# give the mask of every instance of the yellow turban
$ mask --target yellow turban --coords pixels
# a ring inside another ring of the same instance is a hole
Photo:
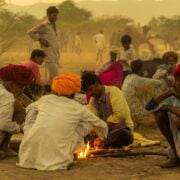
[[[62,74],[58,76],[53,79],[51,87],[54,92],[57,93],[61,94],[62,95],[71,95],[80,91],[81,87],[81,79],[79,75],[69,73],[65,73],[63,74]]]

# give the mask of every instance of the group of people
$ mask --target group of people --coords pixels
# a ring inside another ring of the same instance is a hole
[[[0,159],[10,156],[15,156],[18,154],[10,148],[11,135],[22,132],[24,135],[18,152],[19,160],[18,166],[25,168],[29,168],[47,171],[61,169],[67,169],[73,162],[75,153],[84,147],[84,138],[95,134],[94,145],[103,148],[121,148],[129,145],[133,143],[134,119],[133,113],[135,109],[134,103],[139,102],[140,99],[137,93],[148,93],[147,88],[142,88],[150,85],[154,89],[159,88],[158,93],[150,94],[151,98],[141,104],[142,109],[155,113],[155,118],[160,129],[170,146],[169,150],[170,152],[168,161],[162,164],[162,167],[173,167],[180,164],[180,64],[178,64],[178,57],[176,53],[172,52],[165,53],[162,59],[163,64],[160,66],[152,79],[142,77],[142,69],[143,63],[141,59],[136,60],[135,53],[131,45],[131,38],[127,35],[123,36],[121,40],[125,51],[119,57],[119,52],[115,51],[110,52],[111,60],[102,66],[96,73],[88,72],[83,73],[82,76],[70,73],[65,73],[59,74],[58,70],[59,64],[59,49],[56,40],[56,29],[55,22],[57,18],[58,11],[55,7],[49,7],[47,11],[49,21],[29,31],[29,35],[41,43],[42,50],[36,49],[31,53],[30,59],[24,62],[20,65],[15,65],[11,64],[1,68],[0,69]],[[19,98],[25,88],[33,84],[43,85],[38,65],[42,64],[45,58],[50,75],[49,83],[51,88],[51,92],[25,107]],[[79,103],[74,100],[75,94],[82,92],[86,94],[88,98],[88,102],[86,106]],[[96,43],[99,39],[103,39],[102,35],[94,36]],[[97,43],[98,55],[101,57],[101,47]]]

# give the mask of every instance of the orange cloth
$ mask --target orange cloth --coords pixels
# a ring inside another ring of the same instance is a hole
[[[80,91],[81,87],[81,79],[79,75],[69,73],[65,73],[63,74],[62,74],[58,76],[53,79],[51,87],[54,92],[57,93],[61,94],[62,95],[71,95]]]

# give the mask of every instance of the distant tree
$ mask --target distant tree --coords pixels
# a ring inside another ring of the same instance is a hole
[[[82,8],[77,7],[73,1],[69,0],[62,2],[58,7],[60,12],[59,15],[59,17],[60,21],[71,22],[80,22],[88,20],[92,17],[92,13],[89,11]]]
[[[3,8],[3,1],[0,0],[0,55],[9,50],[14,43],[18,37],[24,35],[29,28],[36,22],[37,22],[36,18],[33,17],[33,16],[26,13],[15,13],[11,12],[8,10]]]
[[[160,34],[160,35],[165,37],[169,41],[173,40],[175,36],[179,36],[180,28],[180,16],[175,16],[170,18],[163,16],[161,16],[156,18],[154,17],[150,20],[149,25],[152,29],[152,30],[158,34]]]
[[[5,0],[0,0],[0,7],[4,6],[5,4]]]

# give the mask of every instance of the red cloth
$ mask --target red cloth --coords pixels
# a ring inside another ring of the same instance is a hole
[[[122,83],[123,79],[123,67],[120,61],[115,61],[117,62],[114,62],[105,70],[101,73],[99,74],[99,78],[100,78],[103,85],[113,86],[117,86],[117,87],[121,88]]]
[[[180,76],[180,64],[178,64],[174,73],[174,76]]]
[[[123,79],[123,67],[121,62],[119,61],[115,61],[117,62],[114,62],[101,73],[100,72],[99,77],[103,85],[112,86],[116,86],[120,88],[121,88]],[[86,93],[86,97],[87,103],[89,103],[91,96]]]
[[[24,66],[22,65],[16,65],[10,64],[0,69],[0,79],[6,81],[14,81],[18,84],[24,86],[28,85],[32,83],[34,79],[33,73]]]

